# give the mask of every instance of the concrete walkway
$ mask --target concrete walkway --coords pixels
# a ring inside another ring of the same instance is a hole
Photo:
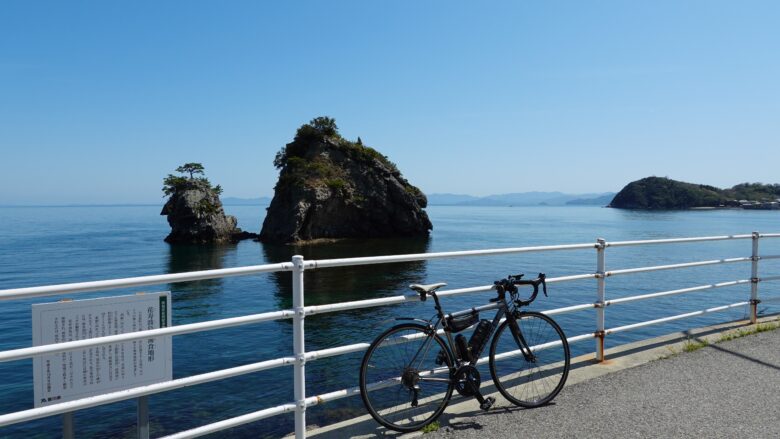
[[[622,346],[608,351],[607,363],[593,364],[592,355],[575,358],[567,385],[551,405],[535,409],[521,409],[513,406],[496,393],[496,406],[489,412],[481,412],[474,400],[455,399],[441,417],[439,431],[425,434],[425,438],[541,438],[585,437],[589,438],[700,437],[714,438],[739,437],[780,437],[780,329],[717,343],[723,335],[745,327],[746,322],[734,322],[683,333],[679,333]],[[366,416],[308,432],[307,437],[326,438],[398,436],[378,426],[370,417]],[[706,340],[711,344],[692,352],[683,352],[684,345],[697,340]],[[495,389],[483,384],[484,393],[493,393]],[[424,436],[418,432],[401,437]],[[777,322],[777,316],[765,319]]]

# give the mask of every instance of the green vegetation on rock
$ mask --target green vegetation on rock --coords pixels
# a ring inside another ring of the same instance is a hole
[[[312,146],[322,142],[328,142],[337,150],[354,160],[370,163],[375,160],[387,167],[393,172],[398,173],[397,166],[386,157],[374,149],[364,145],[360,137],[354,142],[345,139],[339,134],[335,119],[328,117],[318,117],[298,128],[294,141],[278,151],[273,162],[275,167],[280,170],[290,167],[289,171],[302,176],[305,181],[307,177],[329,177],[334,175],[334,169],[321,161],[317,163],[310,163],[307,159],[309,150]]]
[[[194,163],[190,162],[192,163],[187,163],[181,166],[177,167],[176,171],[183,174],[185,173],[189,173],[190,179],[194,178],[194,174],[198,174],[203,175],[205,170],[202,164],[198,163]]]
[[[334,163],[337,159],[326,155],[318,155],[319,145],[325,143],[336,152],[355,162],[361,163],[366,166],[382,165],[391,173],[395,175],[400,174],[396,165],[385,156],[373,148],[365,145],[359,137],[355,142],[345,139],[339,134],[335,119],[328,117],[317,117],[298,129],[293,142],[283,147],[277,153],[273,162],[275,167],[280,170],[280,178],[277,185],[302,185],[311,186],[324,185],[333,189],[350,189],[344,171]],[[409,192],[419,196],[423,193],[417,188],[407,183],[405,189]]]
[[[183,174],[189,174],[189,177],[185,176],[179,176],[171,174],[164,178],[162,190],[165,196],[170,196],[176,193],[191,189],[198,189],[210,191],[217,195],[221,195],[223,190],[220,185],[212,186],[209,180],[205,177],[195,177],[194,174],[204,175],[205,168],[199,163],[187,163],[187,164],[177,167],[176,171]]]
[[[746,200],[763,202],[772,201],[780,197],[780,185],[767,185],[759,183],[744,183],[725,190],[712,186],[682,182],[663,177],[656,177],[652,176],[632,182],[625,186],[612,200],[609,207],[633,209],[685,209],[697,207],[715,207],[731,205],[738,205],[737,200]]]
[[[780,197],[780,184],[743,183],[741,183],[729,189],[722,190],[723,195],[730,199],[760,201],[772,201]]]

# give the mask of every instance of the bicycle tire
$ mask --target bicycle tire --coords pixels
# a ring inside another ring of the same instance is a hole
[[[550,402],[562,389],[568,376],[570,365],[570,351],[565,335],[557,323],[546,315],[536,312],[521,312],[516,319],[520,332],[530,348],[543,345],[542,349],[534,350],[534,359],[529,361],[519,350],[518,344],[510,328],[511,320],[507,319],[499,327],[492,341],[489,358],[490,371],[496,387],[505,398],[516,405],[527,408],[539,407]],[[502,357],[497,361],[497,355]]]
[[[373,418],[384,427],[400,432],[409,432],[418,430],[437,419],[445,409],[453,393],[454,385],[452,378],[454,361],[451,353],[442,339],[425,326],[412,323],[403,323],[395,326],[382,333],[372,342],[362,360],[360,371],[360,393],[366,408]],[[414,391],[403,382],[403,377],[415,374],[411,370],[417,370],[420,388],[417,394],[418,406],[412,406]],[[442,365],[435,365],[440,352],[444,352]],[[417,351],[422,354],[413,365],[409,364]],[[427,381],[424,377],[437,378],[446,378],[447,381]],[[398,338],[414,336],[411,341],[400,343]],[[429,372],[434,370],[439,377],[434,377]],[[398,380],[393,385],[390,380]]]

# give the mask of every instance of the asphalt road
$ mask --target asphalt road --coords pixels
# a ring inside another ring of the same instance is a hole
[[[707,346],[693,352],[684,353],[565,387],[551,405],[535,409],[518,409],[499,398],[494,409],[489,412],[473,412],[466,414],[444,414],[440,419],[441,427],[438,431],[426,434],[424,438],[667,438],[675,437],[708,438],[780,438],[780,329]]]

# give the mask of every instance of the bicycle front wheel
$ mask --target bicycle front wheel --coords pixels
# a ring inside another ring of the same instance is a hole
[[[401,432],[415,431],[434,421],[444,410],[452,394],[454,386],[451,377],[453,359],[443,340],[422,325],[408,323],[395,326],[382,334],[370,345],[363,359],[360,371],[360,384],[361,396],[368,411],[377,422],[390,429]]]
[[[516,319],[508,318],[498,329],[492,341],[489,358],[490,371],[497,388],[504,397],[515,405],[530,408],[541,406],[551,401],[560,391],[564,385],[568,375],[570,364],[570,354],[569,347],[563,332],[556,322],[546,315],[535,312],[520,312]],[[521,339],[525,341],[526,346],[531,352],[521,350]]]

